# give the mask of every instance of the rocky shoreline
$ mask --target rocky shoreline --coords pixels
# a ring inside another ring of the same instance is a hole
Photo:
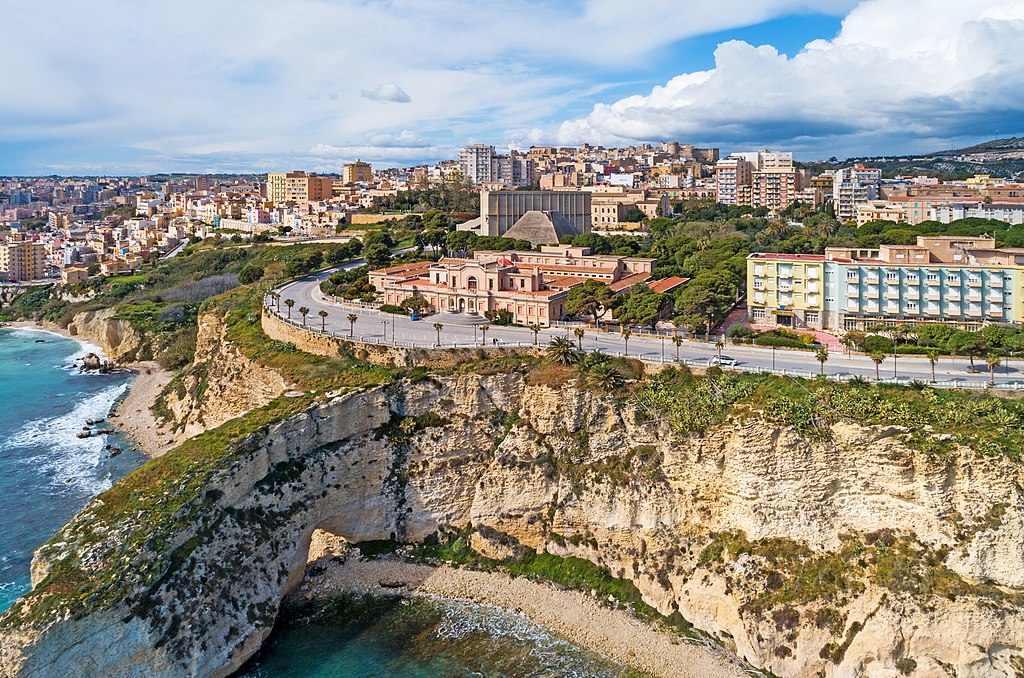
[[[620,663],[653,675],[680,678],[738,678],[745,675],[742,665],[718,646],[695,642],[641,621],[626,611],[607,607],[600,600],[581,592],[502,573],[411,563],[394,556],[371,560],[361,557],[357,549],[338,555],[346,549],[328,546],[310,566],[303,584],[293,596],[309,601],[350,592],[464,600],[490,605],[523,615],[535,623],[546,627],[573,643]]]

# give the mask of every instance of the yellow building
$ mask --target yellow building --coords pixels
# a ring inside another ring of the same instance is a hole
[[[355,162],[343,164],[343,169],[342,176],[344,184],[352,184],[372,181],[372,170],[370,164],[357,159]]]
[[[12,282],[40,279],[45,277],[46,255],[46,248],[44,244],[24,241],[0,244],[0,277]]]
[[[308,173],[300,171],[294,171],[285,173],[269,173],[266,188],[267,200],[277,203],[294,202],[307,202],[331,199],[333,192],[333,183],[330,178],[318,176],[314,173]]]

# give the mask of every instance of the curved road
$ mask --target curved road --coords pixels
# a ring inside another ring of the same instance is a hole
[[[487,322],[479,316],[441,312],[417,321],[402,316],[335,303],[321,293],[319,283],[338,270],[348,270],[365,264],[361,259],[339,267],[300,278],[275,289],[281,294],[280,315],[287,318],[288,312],[283,300],[293,298],[292,320],[301,323],[298,309],[304,306],[311,309],[306,322],[311,329],[320,330],[323,323],[327,331],[347,337],[350,331],[349,314],[356,314],[353,338],[366,342],[433,347],[438,343],[434,323],[442,322],[441,341],[442,346],[471,346],[484,344],[480,326]],[[813,352],[767,348],[744,345],[728,345],[722,352],[736,359],[738,369],[745,371],[765,371],[803,376],[818,375],[819,365]],[[936,378],[940,385],[982,388],[989,382],[989,374],[983,359],[975,359],[979,372],[971,373],[968,359],[942,357],[936,367]],[[628,342],[628,356],[654,361],[674,361],[677,349],[668,337],[652,337],[633,335]],[[874,380],[876,365],[866,356],[833,352],[825,365],[825,374],[843,377],[859,376]],[[527,328],[491,326],[486,335],[487,345],[533,345],[534,333]],[[914,380],[931,381],[931,367],[926,357],[900,357],[895,362],[895,375],[902,383]],[[588,331],[582,341],[585,350],[601,350],[612,355],[621,355],[626,347],[620,334]],[[718,352],[712,343],[685,341],[680,348],[679,357],[689,363],[703,367]],[[1024,361],[1011,361],[996,369],[996,384],[1024,389]],[[576,341],[570,327],[543,328],[536,339],[543,346],[556,336],[565,336]],[[894,360],[890,355],[878,371],[883,379],[893,380]],[[323,321],[318,314],[322,310],[329,314]]]

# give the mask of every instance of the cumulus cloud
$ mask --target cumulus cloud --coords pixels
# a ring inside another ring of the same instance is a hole
[[[824,151],[904,150],[917,144],[933,150],[937,140],[1024,132],[1024,36],[1024,4],[1017,0],[870,0],[851,10],[835,39],[810,42],[801,52],[790,58],[771,46],[732,41],[717,46],[714,69],[681,74],[644,95],[631,96],[609,104],[599,103],[584,117],[563,122],[556,130],[532,129],[512,136],[520,144],[550,140],[565,144],[584,142],[614,143],[675,138],[733,147],[770,144]]]
[[[361,96],[368,99],[379,102],[408,103],[412,101],[411,97],[395,82],[387,82],[379,85],[372,91],[362,89]]]

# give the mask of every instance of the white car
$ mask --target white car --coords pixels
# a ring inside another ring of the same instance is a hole
[[[735,358],[725,355],[717,355],[711,358],[710,364],[718,366],[734,366],[738,363]]]

